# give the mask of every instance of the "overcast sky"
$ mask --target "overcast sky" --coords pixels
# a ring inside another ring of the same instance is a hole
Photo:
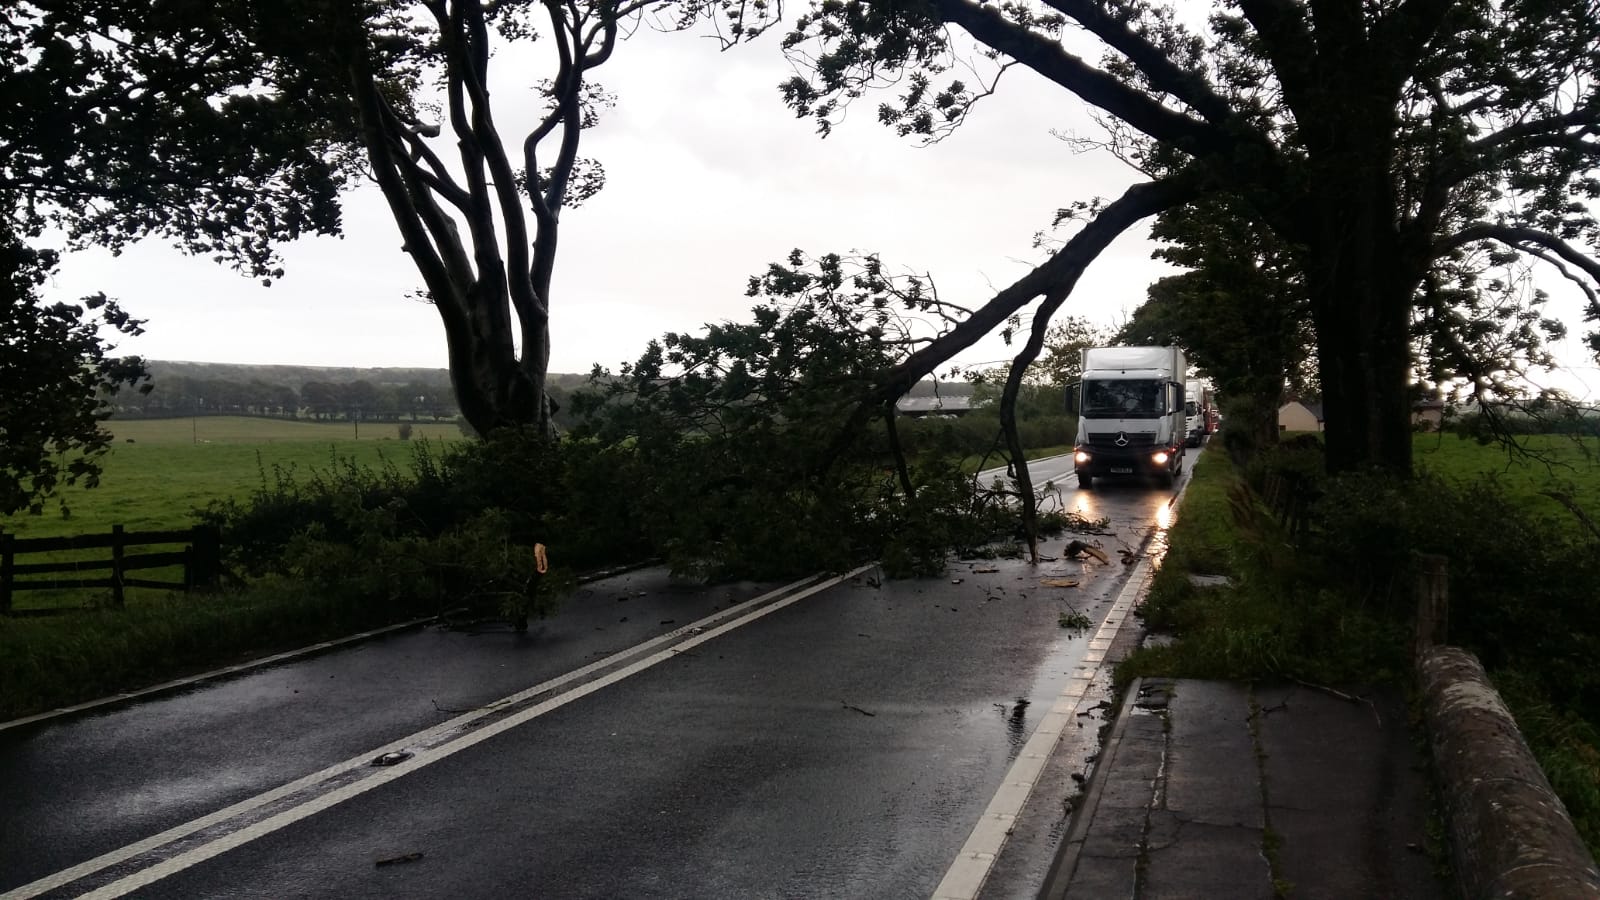
[[[892,268],[932,273],[943,297],[970,307],[980,304],[1044,258],[1031,242],[1060,206],[1097,197],[1114,198],[1139,176],[1106,153],[1081,154],[1051,133],[1096,133],[1080,104],[1025,70],[1015,68],[951,138],[928,148],[898,137],[874,120],[878,97],[867,96],[827,140],[783,108],[776,86],[789,72],[772,37],[721,55],[705,37],[643,31],[627,42],[595,75],[618,102],[585,137],[581,155],[599,158],[609,176],[604,191],[583,207],[565,212],[552,299],[552,372],[576,372],[636,359],[649,340],[668,331],[695,331],[707,322],[744,319],[753,301],[744,295],[746,280],[797,247],[811,253],[877,251]],[[118,258],[96,249],[67,256],[49,291],[52,298],[69,300],[102,289],[147,323],[145,336],[123,340],[119,350],[155,359],[267,364],[442,367],[447,362],[442,329],[433,307],[407,297],[422,285],[378,191],[365,186],[346,198],[344,238],[304,240],[284,248],[286,276],[267,289],[223,267],[147,240]],[[1062,312],[1117,326],[1140,303],[1150,282],[1173,270],[1152,260],[1146,228],[1126,234],[1088,270]],[[507,55],[491,74],[496,116],[510,144],[523,134],[510,126],[539,111],[526,60]],[[1009,351],[994,337],[957,358],[965,364],[1005,360]],[[1583,394],[1600,395],[1600,372],[1584,367],[1558,382]],[[1581,334],[1576,293],[1556,287],[1559,313]],[[1569,361],[1586,362],[1575,336],[1562,351]]]

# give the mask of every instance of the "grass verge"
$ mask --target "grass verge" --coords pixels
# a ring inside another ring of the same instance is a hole
[[[1148,628],[1176,636],[1174,643],[1139,649],[1118,668],[1119,685],[1139,676],[1233,679],[1294,678],[1317,682],[1393,680],[1406,677],[1406,633],[1397,625],[1379,620],[1315,582],[1269,515],[1238,489],[1239,480],[1225,453],[1207,453],[1199,460],[1169,535],[1170,549],[1154,579],[1141,613]],[[1190,575],[1227,577],[1227,584],[1197,585]]]
[[[1240,476],[1222,453],[1206,453],[1197,466],[1170,532],[1168,552],[1140,612],[1150,630],[1173,635],[1173,642],[1139,648],[1116,669],[1118,690],[1139,676],[1249,680],[1298,679],[1315,683],[1412,683],[1408,622],[1382,616],[1319,558],[1290,544],[1275,521],[1240,486]],[[1600,853],[1600,732],[1595,723],[1553,701],[1543,685],[1537,660],[1526,659],[1490,669],[1490,674],[1534,754],[1592,853]],[[1495,461],[1485,455],[1474,464],[1470,454],[1493,452],[1447,437],[1439,454],[1418,463],[1426,467],[1447,460],[1459,480]],[[1502,471],[1526,484],[1510,496],[1530,502],[1541,497],[1524,466],[1501,461]],[[1572,527],[1571,516],[1539,507],[1551,530]],[[1596,470],[1576,466],[1567,472],[1583,491]],[[1226,575],[1228,584],[1202,587],[1190,575]]]

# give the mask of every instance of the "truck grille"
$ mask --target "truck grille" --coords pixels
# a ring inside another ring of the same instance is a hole
[[[1154,432],[1112,432],[1094,433],[1090,432],[1088,436],[1088,443],[1089,447],[1106,448],[1118,448],[1122,447],[1133,448],[1152,447],[1156,444]],[[1126,444],[1118,444],[1119,434],[1126,438]]]

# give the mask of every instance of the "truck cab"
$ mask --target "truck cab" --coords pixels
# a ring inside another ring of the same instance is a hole
[[[1209,390],[1203,382],[1192,380],[1185,383],[1185,412],[1186,446],[1197,447],[1202,445],[1206,437],[1214,431],[1212,404]]]
[[[1098,477],[1127,476],[1152,478],[1169,488],[1181,473],[1187,437],[1184,378],[1186,367],[1182,351],[1172,347],[1108,347],[1083,350],[1082,382],[1069,389],[1068,406],[1079,415],[1074,451],[1074,466],[1080,488],[1091,488]]]

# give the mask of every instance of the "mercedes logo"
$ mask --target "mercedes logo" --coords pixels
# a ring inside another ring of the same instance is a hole
[[[1125,432],[1119,432],[1117,437],[1114,442],[1119,447],[1126,447],[1129,442]]]

